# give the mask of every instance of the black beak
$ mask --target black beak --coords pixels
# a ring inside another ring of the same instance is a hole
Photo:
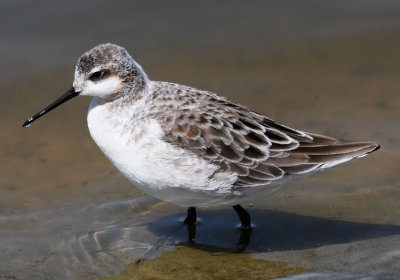
[[[52,103],[36,114],[24,122],[23,127],[29,127],[34,121],[42,116],[48,112],[49,112],[63,103],[79,95],[79,94],[80,93],[75,91],[74,87],[71,87],[70,89]]]

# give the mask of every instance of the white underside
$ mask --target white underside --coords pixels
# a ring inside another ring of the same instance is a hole
[[[140,101],[134,104],[127,106],[120,110],[111,110],[108,103],[99,105],[100,99],[94,98],[89,108],[88,117],[88,125],[91,136],[103,152],[120,171],[136,186],[145,192],[160,199],[168,201],[181,206],[200,206],[229,203],[231,199],[236,200],[235,196],[232,192],[232,185],[237,178],[235,174],[226,172],[215,173],[217,166],[210,164],[193,153],[174,146],[162,140],[164,134],[159,124],[155,119],[135,120],[132,116],[139,110],[143,110],[144,103]]]

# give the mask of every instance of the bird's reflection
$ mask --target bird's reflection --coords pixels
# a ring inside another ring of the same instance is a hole
[[[151,258],[162,248],[173,246],[178,243],[183,245],[197,248],[212,253],[227,252],[241,253],[282,251],[310,249],[328,245],[340,244],[395,235],[400,235],[400,225],[371,224],[343,221],[324,218],[310,217],[268,210],[250,209],[253,220],[251,230],[241,230],[235,213],[230,209],[222,210],[204,210],[199,212],[198,223],[191,226],[184,225],[185,210],[179,214],[167,215],[143,219],[138,223],[130,222],[126,213],[111,221],[112,225],[105,226],[105,223],[100,223],[91,230],[88,239],[94,241],[96,251],[108,252],[120,248],[117,250],[135,250],[135,248],[147,248],[139,260]]]
[[[226,249],[228,249],[228,251],[233,252],[240,253],[245,251],[249,243],[252,230],[251,228],[241,229],[243,228],[238,228],[240,234],[235,247],[232,248],[219,248],[219,251],[226,251]],[[188,235],[187,242],[185,243],[178,242],[180,243],[178,244],[187,245],[191,247],[199,247],[203,249],[208,246],[204,244],[200,244],[196,242],[196,230],[197,224],[192,224],[194,225],[186,225]]]
[[[320,247],[325,245],[345,243],[368,239],[400,234],[400,226],[396,225],[372,224],[342,221],[315,217],[303,216],[275,211],[250,209],[253,220],[253,228],[249,230],[240,230],[235,214],[229,209],[224,210],[212,210],[199,212],[199,223],[192,226],[187,226],[182,223],[182,216],[175,215],[166,217],[162,217],[149,222],[148,229],[153,233],[159,236],[168,236],[167,240],[183,242],[192,246],[201,244],[223,248],[236,252],[263,252],[307,249]]]

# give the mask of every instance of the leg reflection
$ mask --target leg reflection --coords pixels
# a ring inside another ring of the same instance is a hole
[[[235,248],[224,248],[220,247],[218,250],[216,247],[209,245],[196,243],[195,238],[196,240],[196,225],[198,224],[194,223],[196,224],[188,224],[186,225],[188,236],[187,241],[187,245],[190,245],[204,249],[208,248],[212,251],[216,251],[227,252],[227,251],[239,253],[245,252],[246,249],[250,241],[251,234],[252,230],[251,228],[241,228],[239,229],[240,233],[240,235]]]
[[[186,241],[190,244],[194,244],[195,243],[196,233],[196,224],[193,224],[185,226],[187,227],[188,235],[188,241]]]
[[[250,238],[252,230],[251,228],[244,228],[246,229],[241,228],[240,231],[240,235],[237,243],[235,252],[236,252],[240,253],[245,251],[250,241]]]

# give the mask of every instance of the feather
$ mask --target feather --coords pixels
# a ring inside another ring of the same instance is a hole
[[[188,150],[219,167],[221,171],[230,172],[238,175],[233,187],[245,187],[265,185],[291,174],[304,174],[329,167],[369,153],[379,148],[378,144],[371,142],[354,142],[341,140],[322,135],[300,131],[280,124],[243,106],[229,101],[212,93],[185,88],[179,85],[169,84],[170,92],[163,92],[164,95],[170,94],[172,102],[182,104],[173,110],[167,110],[165,114],[153,114],[163,125],[165,133],[164,140],[183,149]],[[177,90],[178,86],[181,93],[186,91],[186,97],[190,102],[180,103],[180,95],[173,95]],[[158,92],[163,91],[166,87],[157,89]]]

